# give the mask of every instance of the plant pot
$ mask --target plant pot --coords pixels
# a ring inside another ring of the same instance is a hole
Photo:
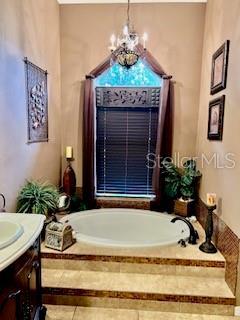
[[[174,200],[174,212],[177,216],[178,215],[185,217],[192,216],[194,213],[195,201],[192,199],[187,200],[177,199],[178,200]]]

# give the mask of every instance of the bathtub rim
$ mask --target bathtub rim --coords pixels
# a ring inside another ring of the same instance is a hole
[[[173,245],[177,245],[180,239],[186,239],[190,236],[189,228],[183,222],[179,222],[183,225],[180,227],[181,231],[178,236],[173,236],[172,240],[168,240],[159,242],[149,242],[141,243],[131,242],[128,240],[125,244],[123,241],[119,241],[111,239],[111,243],[109,243],[110,239],[99,237],[89,236],[74,230],[74,234],[76,238],[77,242],[81,242],[89,245],[100,246],[115,248],[124,248],[128,249],[133,248],[142,248],[161,247]],[[122,211],[131,213],[136,214],[150,215],[156,217],[162,216],[160,218],[169,221],[176,216],[175,215],[162,212],[151,211],[149,210],[121,208],[102,208],[98,209],[94,209],[76,212],[61,218],[59,222],[67,223],[71,223],[69,217],[73,222],[78,220],[79,216],[92,216],[96,215],[100,213],[106,215],[110,213]]]

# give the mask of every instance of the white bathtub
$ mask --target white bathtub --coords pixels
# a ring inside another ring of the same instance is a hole
[[[98,245],[117,247],[148,247],[175,244],[181,239],[189,237],[189,230],[186,224],[181,221],[176,221],[175,223],[171,223],[172,215],[143,210],[129,209],[120,209],[100,209],[84,211],[71,214],[61,219],[61,222],[70,224],[75,232],[77,241]]]

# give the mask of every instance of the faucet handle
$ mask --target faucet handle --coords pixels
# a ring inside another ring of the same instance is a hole
[[[184,239],[180,239],[178,242],[178,245],[179,243],[181,247],[186,247],[186,243]]]
[[[190,244],[196,245],[197,243],[197,241],[195,240],[197,240],[195,232],[194,234],[190,234],[188,242]]]
[[[5,212],[5,207],[6,201],[4,195],[0,193],[0,198],[1,196],[3,201],[3,205],[4,206],[0,207],[0,212]]]
[[[199,235],[197,230],[195,228],[194,232],[195,232],[196,239],[199,239]]]

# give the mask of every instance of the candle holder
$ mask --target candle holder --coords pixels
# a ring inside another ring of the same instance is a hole
[[[205,233],[206,237],[205,242],[202,243],[199,247],[199,249],[203,252],[208,253],[212,253],[212,254],[217,252],[217,250],[213,243],[212,244],[213,226],[213,215],[212,217],[213,212],[216,208],[216,205],[207,205],[208,213],[206,221],[205,229]]]
[[[71,161],[74,159],[68,158],[67,159],[68,165],[65,170],[64,172],[63,179],[63,190],[67,195],[72,196],[75,194],[76,190],[76,176],[74,171],[71,165]]]

